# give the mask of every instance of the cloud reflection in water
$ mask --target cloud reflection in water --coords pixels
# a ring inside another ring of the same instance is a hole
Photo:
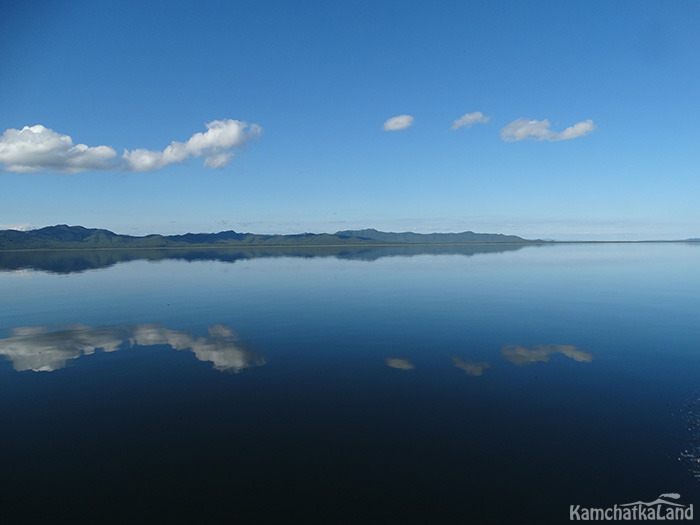
[[[406,371],[409,370],[415,369],[415,365],[414,365],[405,359],[397,358],[386,358],[385,363],[390,367]]]
[[[509,344],[502,347],[501,352],[502,356],[509,361],[519,366],[523,366],[538,362],[548,362],[551,355],[559,353],[564,355],[578,362],[591,363],[594,357],[589,353],[579,350],[574,346],[553,344],[545,345],[540,344],[529,350],[521,346]]]
[[[455,366],[465,371],[468,375],[475,376],[481,376],[486,368],[490,368],[490,364],[487,362],[482,362],[476,363],[468,361],[463,361],[457,357],[453,355],[452,361]]]
[[[265,364],[265,359],[239,343],[237,335],[225,325],[219,324],[208,327],[208,337],[194,337],[185,331],[168,329],[156,324],[144,324],[120,327],[91,327],[78,324],[65,327],[59,330],[50,331],[44,327],[22,327],[13,329],[11,338],[0,339],[0,354],[11,361],[16,371],[53,371],[63,368],[69,360],[94,353],[97,348],[107,352],[119,350],[127,341],[130,347],[139,346],[168,345],[177,350],[188,350],[193,352],[198,360],[213,363],[213,368],[222,371],[238,372],[246,368]]]

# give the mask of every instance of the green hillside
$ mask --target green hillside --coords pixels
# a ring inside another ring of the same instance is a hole
[[[419,234],[411,232],[395,233],[382,232],[374,229],[364,229],[362,230],[349,230],[337,232],[336,235],[393,243],[444,244],[477,243],[491,242],[508,243],[514,243],[531,242],[517,236],[510,235],[483,233],[475,233],[470,231],[459,233],[441,233]]]
[[[122,235],[103,229],[86,228],[81,226],[57,225],[29,231],[0,230],[0,250],[54,249],[155,248],[206,246],[320,246],[343,245],[410,244],[508,243],[521,243],[532,242],[519,237],[496,234],[480,234],[472,232],[441,234],[418,234],[410,232],[398,233],[381,232],[373,229],[340,231],[334,234],[317,234],[309,233],[289,235],[263,235],[225,231],[217,233],[191,233],[169,236],[158,235],[136,236]]]

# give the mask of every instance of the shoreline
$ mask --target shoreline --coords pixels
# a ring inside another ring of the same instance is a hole
[[[594,241],[541,241],[519,242],[500,242],[496,241],[486,242],[442,243],[359,243],[337,244],[242,244],[238,245],[230,244],[194,244],[186,246],[175,246],[131,247],[127,246],[115,247],[92,247],[88,246],[72,247],[17,248],[0,248],[0,252],[31,252],[54,251],[88,251],[177,250],[204,249],[236,249],[259,248],[291,249],[296,248],[354,248],[402,247],[451,246],[498,246],[502,245],[513,246],[542,246],[562,244],[692,244],[700,244],[700,240],[596,240]]]

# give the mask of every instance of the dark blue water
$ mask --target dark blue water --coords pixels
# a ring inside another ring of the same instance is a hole
[[[377,522],[567,523],[570,505],[600,507],[655,499],[663,493],[680,493],[682,504],[698,503],[700,353],[700,246],[691,244],[592,244],[545,246],[393,249],[343,252],[327,250],[246,252],[36,253],[0,257],[0,493],[0,515],[16,520],[45,516],[142,521]]]

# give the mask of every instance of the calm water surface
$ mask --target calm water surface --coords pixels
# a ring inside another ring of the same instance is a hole
[[[654,499],[664,493],[680,493],[679,503],[699,505],[700,245],[690,244],[592,244],[578,245],[361,250],[234,251],[44,252],[0,255],[0,517],[30,520],[38,515],[129,519],[133,521],[226,521],[568,523],[570,505],[601,507]]]

